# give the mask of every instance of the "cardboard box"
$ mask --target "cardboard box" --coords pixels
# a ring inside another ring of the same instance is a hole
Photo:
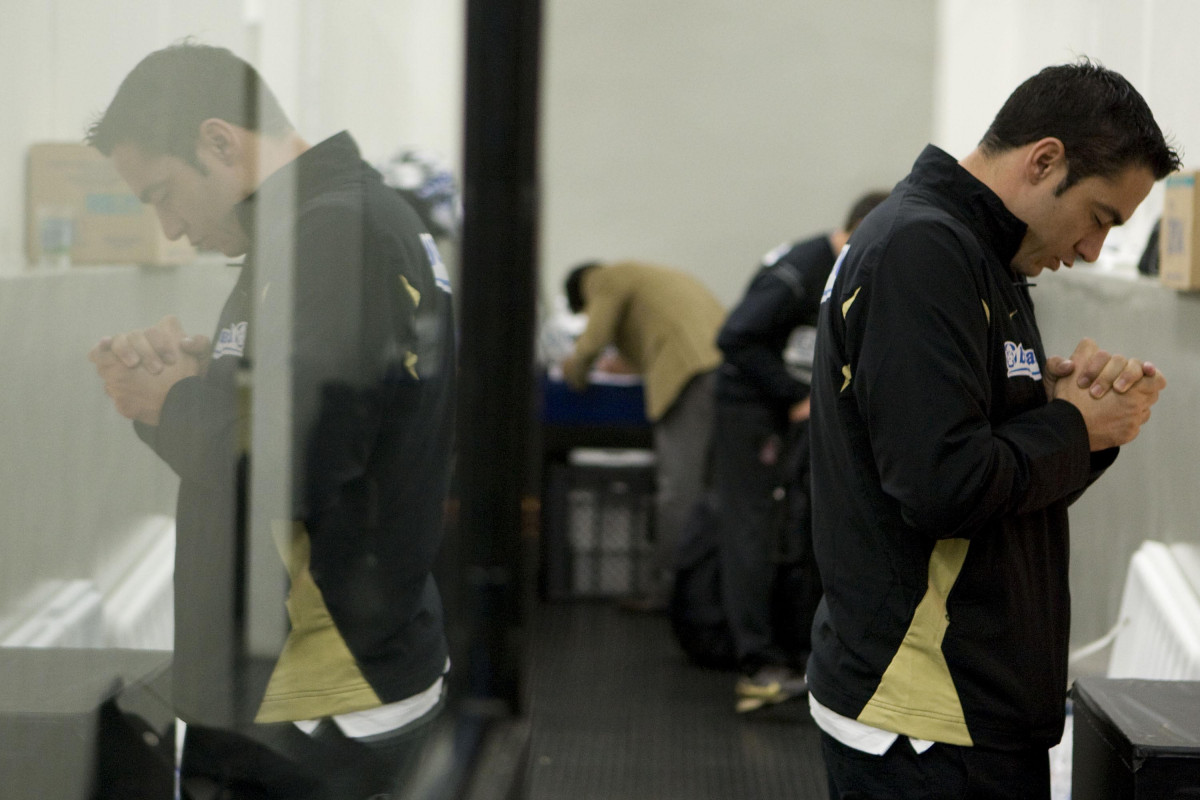
[[[1159,240],[1160,254],[1159,276],[1162,283],[1172,288],[1183,290],[1200,290],[1200,237],[1198,233],[1200,205],[1197,201],[1197,171],[1177,173],[1168,177],[1165,184],[1164,201]]]
[[[27,255],[31,265],[55,266],[103,264],[138,264],[161,265],[185,263],[194,259],[195,251],[185,239],[170,243],[163,234],[155,212],[139,200],[120,177],[110,161],[93,148],[79,143],[39,143],[31,146],[29,153],[27,192]]]

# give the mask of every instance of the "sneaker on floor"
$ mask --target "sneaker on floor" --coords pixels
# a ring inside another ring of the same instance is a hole
[[[735,708],[738,713],[745,713],[801,696],[807,693],[807,685],[805,675],[784,666],[776,665],[767,665],[757,670],[751,675],[743,675],[738,679],[735,690],[738,699]]]

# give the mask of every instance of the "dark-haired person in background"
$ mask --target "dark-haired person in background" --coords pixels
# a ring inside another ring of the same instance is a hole
[[[720,567],[722,602],[742,674],[736,686],[738,711],[748,711],[802,694],[812,615],[821,592],[811,553],[807,489],[808,455],[807,430],[809,385],[806,374],[796,375],[784,358],[790,340],[806,344],[807,351],[797,357],[806,369],[811,365],[812,343],[822,290],[837,257],[857,224],[888,195],[872,191],[855,201],[842,228],[778,247],[766,255],[741,300],[731,311],[716,340],[725,360],[717,372],[713,437],[712,487],[721,521]],[[787,634],[772,621],[775,609],[788,607]],[[787,486],[786,510],[781,514],[775,490]],[[777,577],[781,559],[788,563]]]
[[[814,366],[811,428],[815,550],[823,585],[807,672],[813,718],[821,728],[831,798],[1049,798],[1048,751],[1063,731],[1070,615],[1067,508],[1138,433],[1165,382],[1152,365],[1099,351],[1092,340],[1082,340],[1068,361],[1045,358],[1027,282],[1045,270],[1097,258],[1108,231],[1128,219],[1156,182],[1180,166],[1143,99],[1122,76],[1087,61],[1044,69],[1013,91],[977,148],[959,162],[935,146],[926,147],[910,174],[858,228],[831,275],[822,303]]]
[[[670,594],[676,547],[687,516],[703,489],[712,421],[714,371],[721,359],[714,340],[726,313],[721,304],[700,281],[679,270],[636,262],[586,263],[573,268],[564,282],[570,310],[587,313],[587,325],[562,367],[566,382],[577,390],[586,387],[590,368],[608,345],[614,345],[630,367],[644,378],[646,417],[652,422],[656,463],[657,489],[652,583],[641,597],[626,603],[629,608],[659,611],[666,609]]]
[[[185,335],[176,319],[103,340],[89,353],[119,413],[135,421],[136,432],[178,475],[173,698],[177,715],[188,724],[182,766],[184,788],[195,796],[358,798],[391,796],[408,773],[442,703],[447,656],[440,601],[430,570],[441,541],[442,509],[448,486],[454,399],[455,352],[449,285],[435,245],[414,211],[361,159],[352,137],[344,132],[312,146],[293,128],[255,69],[225,49],[186,43],[150,54],[126,77],[104,115],[89,129],[88,142],[106,155],[138,196],[154,208],[169,239],[185,236],[198,248],[247,257],[212,338]],[[292,626],[281,652],[263,675],[251,669],[240,639],[239,537],[245,536],[249,430],[270,421],[250,418],[258,354],[269,339],[291,356],[290,416],[271,421],[290,433],[291,463],[255,464],[257,471],[290,478],[290,512],[271,526],[292,582],[286,606]],[[280,318],[292,320],[290,329],[270,325]]]

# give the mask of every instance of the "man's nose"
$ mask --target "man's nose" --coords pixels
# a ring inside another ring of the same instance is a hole
[[[185,227],[182,220],[178,215],[166,210],[159,208],[155,208],[164,234],[169,240],[174,241],[180,238],[185,232]]]
[[[1091,263],[1097,260],[1101,251],[1107,234],[1107,229],[1090,234],[1081,239],[1076,245],[1075,249],[1077,254],[1086,262]]]

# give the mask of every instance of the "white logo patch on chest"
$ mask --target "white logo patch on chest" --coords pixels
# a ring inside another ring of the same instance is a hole
[[[244,355],[248,323],[243,321],[231,325],[222,329],[214,346],[212,357],[216,359],[226,356],[242,357]]]
[[[1028,377],[1038,381],[1043,380],[1034,350],[1026,349],[1022,344],[1005,341],[1005,352],[1008,377]]]

